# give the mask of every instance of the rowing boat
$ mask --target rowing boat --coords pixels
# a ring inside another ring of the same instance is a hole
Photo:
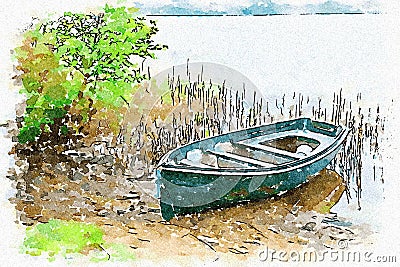
[[[175,149],[166,154],[159,162],[156,172],[158,197],[160,198],[161,212],[164,219],[169,220],[176,215],[200,212],[212,208],[221,208],[242,202],[266,198],[275,195],[279,195],[306,182],[308,176],[318,173],[330,163],[342,147],[348,133],[345,127],[334,125],[305,118],[301,118],[232,132],[204,139]]]

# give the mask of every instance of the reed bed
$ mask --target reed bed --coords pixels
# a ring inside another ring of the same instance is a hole
[[[127,169],[132,170],[140,164],[144,173],[141,177],[147,177],[153,173],[154,167],[163,155],[174,148],[198,140],[227,132],[280,121],[305,117],[320,121],[346,126],[350,132],[343,149],[331,163],[329,168],[335,170],[342,176],[346,186],[346,196],[348,200],[355,199],[361,209],[362,187],[364,180],[370,178],[368,174],[372,173],[374,181],[384,182],[380,148],[386,119],[380,106],[365,106],[360,92],[353,100],[350,96],[344,94],[342,89],[334,92],[331,99],[324,99],[315,95],[306,95],[295,92],[273,99],[264,97],[260,92],[247,90],[246,85],[237,85],[241,88],[228,87],[225,82],[221,84],[214,84],[212,80],[204,80],[202,72],[194,75],[190,71],[188,66],[185,78],[174,74],[174,70],[167,78],[166,87],[161,89],[153,87],[146,89],[146,93],[136,97],[136,104],[131,105],[132,114],[128,114],[127,120],[118,137],[118,144],[124,148],[120,152],[124,158]],[[372,165],[363,165],[364,161],[373,161]]]

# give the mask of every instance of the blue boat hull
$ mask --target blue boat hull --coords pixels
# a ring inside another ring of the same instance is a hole
[[[158,178],[157,183],[162,216],[165,220],[169,220],[177,215],[196,213],[206,210],[227,207],[248,201],[264,199],[275,195],[279,195],[302,184],[307,181],[307,177],[315,174],[322,170],[334,159],[336,155],[343,146],[343,142],[347,134],[342,132],[340,138],[327,149],[318,154],[287,164],[285,168],[260,169],[237,172],[211,171],[186,171],[183,169],[159,168],[156,172]]]
[[[204,188],[197,188],[207,185],[211,190],[216,180],[221,179],[221,176],[213,175],[206,175],[202,176],[198,174],[177,173],[169,171],[162,171],[158,173],[159,179],[161,213],[163,218],[168,221],[176,215],[180,215],[200,212],[205,210],[228,207],[238,203],[254,200],[264,199],[272,196],[281,194],[300,185],[306,181],[308,176],[315,174],[325,168],[333,159],[341,147],[339,147],[328,155],[317,162],[289,172],[264,176],[243,175],[241,176],[224,176],[225,181],[237,181],[236,185],[220,198],[208,203],[198,205],[198,201],[193,198],[199,198],[196,191]],[[263,180],[257,189],[251,191],[250,185],[252,180],[258,178]],[[192,202],[186,206],[179,206],[177,199],[187,200],[181,202],[185,205],[183,202]],[[171,189],[170,183],[180,186],[181,190],[177,192],[175,188]],[[190,193],[189,200],[187,197],[185,190]]]

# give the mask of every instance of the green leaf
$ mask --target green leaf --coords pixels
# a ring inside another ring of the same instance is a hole
[[[62,135],[67,135],[68,133],[68,127],[66,125],[62,125],[60,128],[60,131]]]
[[[49,119],[62,118],[66,115],[67,112],[64,110],[60,108],[57,108],[53,109],[49,109],[45,110],[45,114]]]
[[[38,101],[39,95],[34,95],[32,96],[28,99],[27,99],[26,103],[28,107],[32,107],[35,106],[37,99]]]
[[[24,88],[26,89],[28,93],[30,93],[34,91],[37,91],[38,89],[41,85],[39,82],[32,77],[30,77],[28,76],[22,80]]]
[[[58,84],[58,85],[48,87],[44,92],[44,93],[52,99],[58,99],[65,98],[66,96],[66,91],[64,87],[62,85]]]
[[[19,134],[18,137],[18,142],[21,143],[25,143],[35,141],[38,136],[40,135],[41,131],[39,127],[35,126],[31,126],[29,127],[25,127],[21,129]]]

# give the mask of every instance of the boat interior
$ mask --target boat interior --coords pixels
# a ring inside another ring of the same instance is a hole
[[[186,152],[186,155],[182,159],[175,158],[174,165],[178,165],[191,166],[203,168],[215,168],[217,169],[226,168],[230,169],[235,168],[246,168],[253,169],[274,167],[304,158],[316,153],[324,149],[333,141],[334,137],[305,130],[291,130],[272,134],[256,136],[238,141],[229,140],[222,142],[217,142],[205,149],[194,149]]]

